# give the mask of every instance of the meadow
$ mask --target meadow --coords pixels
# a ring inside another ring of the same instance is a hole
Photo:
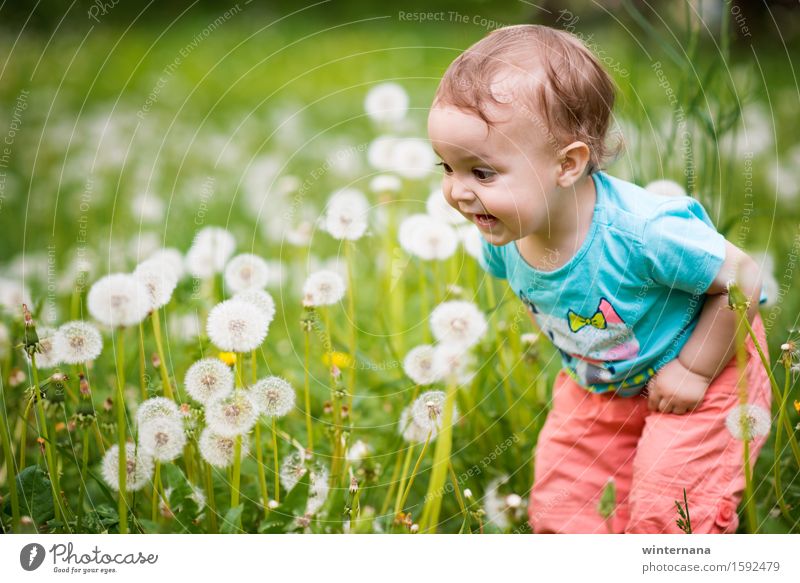
[[[536,332],[514,292],[479,268],[480,232],[446,204],[439,189],[441,173],[426,137],[426,113],[439,79],[449,62],[496,23],[488,16],[426,23],[390,16],[336,23],[302,18],[249,18],[247,4],[150,26],[96,26],[89,31],[0,31],[4,147],[0,152],[0,407],[0,523],[4,532],[129,533],[426,533],[526,533],[535,441],[548,413],[553,379],[561,366],[558,352]],[[772,426],[740,509],[740,532],[796,533],[800,519],[799,364],[797,255],[800,248],[800,147],[796,141],[798,88],[787,50],[778,43],[753,49],[741,40],[735,21],[706,24],[678,11],[668,27],[631,10],[621,27],[610,20],[597,27],[572,13],[559,15],[557,25],[577,33],[603,59],[619,88],[614,133],[625,145],[608,172],[637,183],[699,198],[724,236],[759,259],[770,301],[761,308],[770,343],[763,350],[773,380]],[[614,501],[613,496],[597,512],[613,512]]]

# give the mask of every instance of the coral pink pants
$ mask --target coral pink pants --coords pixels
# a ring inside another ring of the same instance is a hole
[[[733,437],[726,427],[726,417],[739,402],[737,386],[739,375],[735,356],[709,387],[702,403],[692,412],[682,415],[650,412],[645,396],[628,397],[591,393],[577,384],[562,370],[558,375],[553,388],[553,407],[539,436],[535,459],[535,481],[528,506],[529,522],[534,533],[678,533],[676,500],[682,502],[685,487],[693,533],[734,533],[739,523],[737,508],[744,492],[743,442]],[[749,402],[771,411],[771,392],[768,378],[753,343],[748,336],[746,377]],[[616,511],[607,523],[597,509],[601,494],[609,478],[614,478],[617,494]],[[761,317],[757,315],[751,324],[766,355],[765,331]],[[767,437],[762,435],[750,442],[750,463],[752,467]]]

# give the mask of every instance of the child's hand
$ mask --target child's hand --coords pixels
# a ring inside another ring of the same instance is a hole
[[[652,411],[659,411],[663,413],[683,414],[692,410],[703,401],[706,391],[712,380],[683,366],[677,358],[663,366],[647,384],[648,408]]]

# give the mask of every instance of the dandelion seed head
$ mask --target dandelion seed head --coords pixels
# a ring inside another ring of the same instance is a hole
[[[436,188],[430,194],[426,202],[426,209],[428,214],[435,219],[451,225],[459,225],[468,223],[467,219],[446,201],[441,188]]]
[[[256,405],[251,399],[247,391],[237,390],[224,397],[217,398],[207,403],[205,408],[207,425],[216,433],[223,436],[230,437],[246,433],[255,425],[258,415],[258,409]]]
[[[306,509],[306,514],[313,514],[323,505],[328,493],[328,470],[320,462],[312,462],[311,467],[309,494]],[[280,470],[280,479],[281,483],[287,491],[291,491],[304,475],[308,471],[306,467],[307,461],[311,459],[301,452],[296,451],[285,457]]]
[[[164,261],[156,259],[148,259],[139,264],[133,272],[134,277],[140,281],[147,291],[150,304],[149,310],[155,310],[165,305],[169,302],[176,287],[178,280],[176,275],[170,268],[169,264]]]
[[[484,315],[473,302],[461,300],[442,302],[435,308],[430,317],[430,325],[434,336],[440,343],[457,344],[464,346],[471,346],[479,342],[489,328]]]
[[[733,408],[726,417],[726,426],[729,431],[736,439],[744,441],[751,441],[756,438],[767,435],[769,433],[771,425],[771,417],[770,412],[760,406],[748,403],[744,405],[739,405]]]
[[[185,376],[184,383],[187,393],[198,402],[205,404],[212,400],[229,395],[233,391],[235,381],[233,371],[222,360],[215,358],[206,358],[197,361],[190,366]]]
[[[294,389],[288,381],[280,377],[272,376],[260,380],[251,387],[249,391],[251,398],[256,405],[260,413],[264,414],[270,417],[282,417],[289,413],[294,407],[295,403],[296,394]]]
[[[181,419],[180,411],[177,404],[173,401],[164,397],[153,397],[142,402],[136,413],[137,425],[140,427],[149,422],[159,419],[165,418],[180,421]]]
[[[369,90],[365,98],[364,104],[364,108],[368,116],[374,121],[378,123],[388,123],[397,122],[403,119],[406,115],[409,104],[409,98],[408,94],[402,86],[393,82],[387,82],[377,85]]]
[[[99,356],[102,350],[102,336],[96,327],[86,322],[80,321],[71,321],[60,326],[55,335],[54,340],[55,348],[65,363],[70,364],[86,363],[94,360]]]
[[[140,424],[138,437],[141,450],[161,462],[169,462],[180,456],[187,441],[181,420],[171,417],[159,417]]]
[[[328,203],[324,223],[325,230],[335,238],[339,240],[359,240],[367,230],[367,215],[369,207],[367,199],[359,190],[348,188],[336,192],[331,197]]]
[[[129,274],[117,273],[103,277],[93,284],[87,296],[87,303],[89,311],[93,318],[108,326],[129,326],[137,324],[145,318],[150,310],[151,303],[147,289],[137,278]]]
[[[412,414],[412,405],[408,405],[401,413],[399,421],[399,430],[406,442],[413,443],[422,443],[428,438],[428,430],[417,424]],[[431,441],[435,438],[438,431],[434,428],[431,434]]]
[[[398,176],[391,174],[380,174],[371,179],[369,184],[369,188],[373,193],[399,192],[402,187],[402,182]]]
[[[252,289],[246,291],[240,292],[234,295],[232,299],[246,302],[255,306],[264,313],[269,324],[274,318],[276,311],[275,301],[269,292],[259,289]]]
[[[185,259],[186,267],[190,274],[200,278],[207,278],[222,271],[235,249],[236,245],[233,235],[225,229],[218,227],[206,227],[198,231]]]
[[[229,291],[234,293],[243,292],[249,290],[260,290],[267,286],[269,279],[269,268],[265,260],[254,254],[241,254],[232,258],[228,263],[225,268],[224,276],[226,285]]]
[[[411,406],[411,415],[415,424],[424,430],[427,437],[427,432],[435,430],[437,432],[442,429],[442,418],[444,413],[445,395],[444,391],[427,391],[418,397]],[[452,423],[455,423],[458,416],[457,410],[454,406]]]
[[[200,452],[203,459],[213,466],[219,468],[224,468],[233,464],[235,451],[235,437],[230,437],[221,435],[213,431],[212,427],[206,427],[201,434],[199,441]],[[240,457],[243,459],[249,455],[249,440],[242,436],[241,443]]]
[[[433,367],[434,373],[441,380],[447,382],[451,380],[460,385],[465,385],[470,383],[475,374],[475,360],[468,347],[461,344],[454,344],[446,343],[436,345],[433,357]]]
[[[177,249],[170,247],[158,249],[148,257],[148,261],[150,260],[162,263],[168,265],[170,270],[179,282],[185,274],[185,261],[181,252]]]
[[[435,348],[431,345],[421,345],[412,349],[406,356],[403,362],[403,368],[407,376],[414,382],[419,385],[429,385],[438,381],[439,377],[434,367],[434,358]]]
[[[318,306],[331,305],[338,302],[343,298],[346,289],[344,281],[340,275],[333,271],[327,270],[320,270],[310,275],[306,280],[303,289],[303,304],[307,306]]]
[[[45,326],[39,326],[37,332],[39,340],[39,350],[35,355],[36,364],[38,368],[53,368],[63,362],[63,356],[58,350],[56,339],[57,331],[51,327]],[[26,358],[30,361],[30,357],[25,353]]]
[[[267,334],[269,323],[265,313],[252,304],[236,299],[232,299],[221,302],[214,307],[209,314],[207,322],[207,328],[208,336],[215,345],[223,351],[242,352],[248,352],[260,346]]]
[[[401,222],[398,233],[399,242],[402,248],[410,254],[424,260],[445,260],[452,256],[457,249],[459,240],[456,231],[448,224],[425,214],[415,214],[408,217]]]
[[[141,489],[151,481],[153,473],[153,458],[144,452],[133,443],[126,443],[126,481],[125,486],[127,492],[133,492]],[[102,475],[108,486],[119,492],[119,445],[116,444],[107,449],[102,461],[101,470]]]

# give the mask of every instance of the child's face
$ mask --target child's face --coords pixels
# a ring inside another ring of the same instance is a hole
[[[513,103],[504,107],[502,120],[490,127],[474,113],[443,104],[434,106],[429,113],[428,132],[434,150],[441,159],[444,172],[442,188],[446,201],[465,217],[476,224],[487,241],[495,245],[503,245],[531,234],[548,232],[548,213],[558,189],[557,178],[560,166],[555,148],[547,139],[547,132],[514,108]],[[490,112],[492,120],[498,117]]]

